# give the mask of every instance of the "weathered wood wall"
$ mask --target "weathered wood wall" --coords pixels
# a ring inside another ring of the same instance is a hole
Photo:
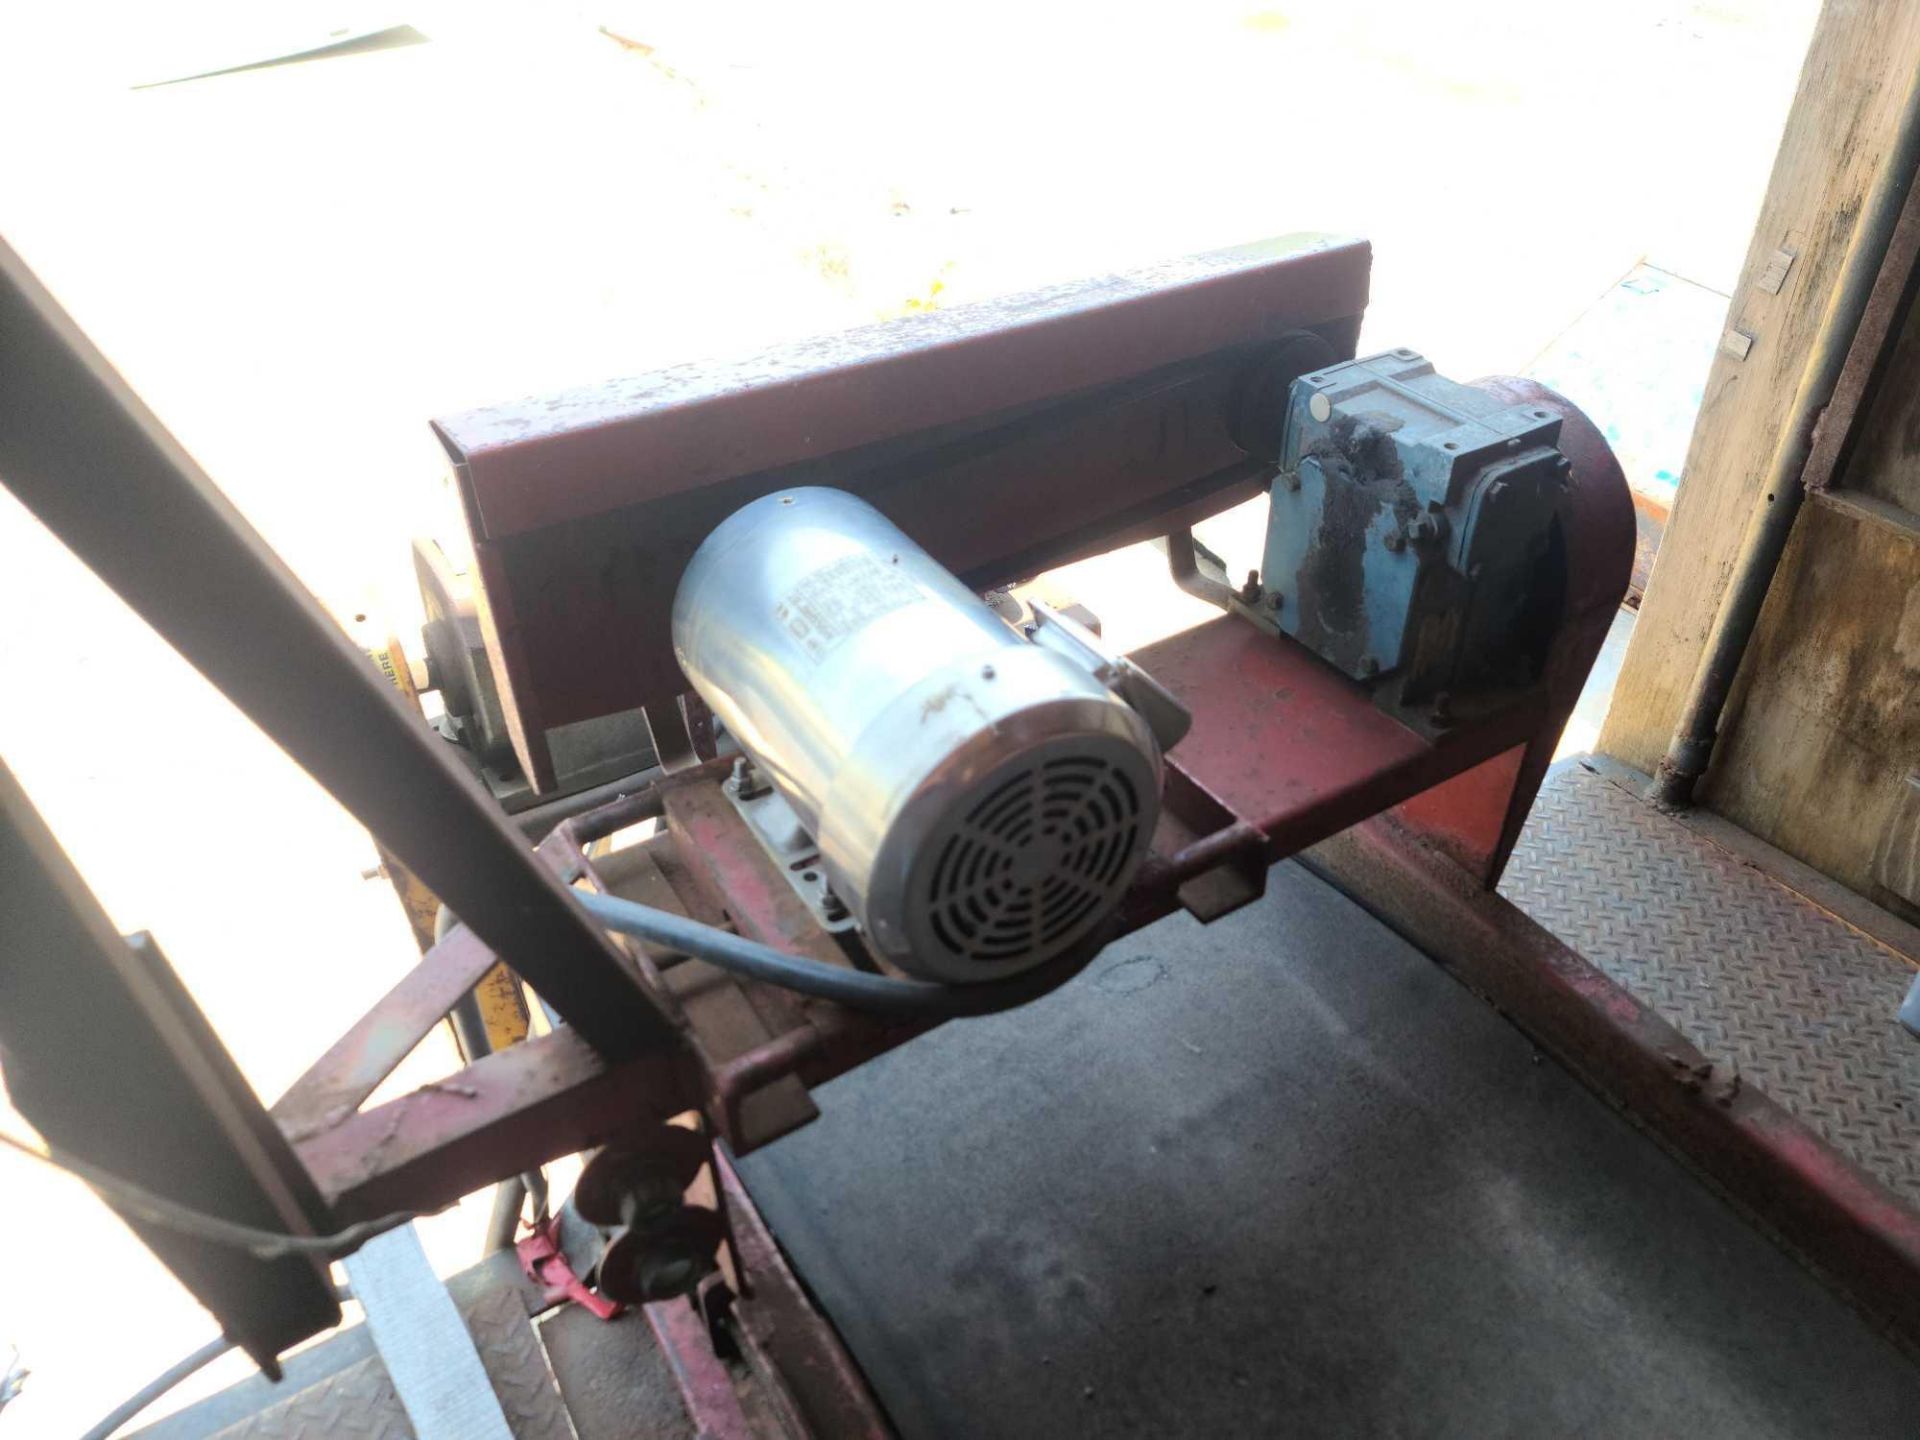
[[[1712,368],[1677,501],[1598,749],[1650,774],[1665,751],[1744,535],[1865,196],[1888,150],[1920,49],[1920,0],[1828,0],[1814,34],[1740,283],[1729,308],[1728,337]],[[1787,852],[1863,892],[1872,893],[1871,861],[1907,771],[1919,764],[1920,554],[1909,514],[1920,493],[1920,322],[1909,317],[1893,371],[1866,416],[1843,484],[1857,499],[1810,502],[1800,517],[1722,726],[1722,742],[1701,795],[1704,802]],[[1783,283],[1777,283],[1783,255],[1792,256]]]
[[[1651,773],[1666,746],[1758,494],[1786,407],[1797,385],[1859,210],[1895,128],[1906,79],[1920,50],[1920,0],[1829,0],[1814,33],[1760,217],[1728,316],[1728,332],[1752,338],[1744,360],[1723,347],[1711,369],[1676,505],[1650,582],[1600,747],[1605,753]],[[1795,256],[1779,293],[1769,293],[1759,283],[1783,248]]]
[[[1920,518],[1873,514],[1838,498],[1805,506],[1777,576],[1730,708],[1703,797],[1708,805],[1757,835],[1863,894],[1876,894],[1872,861],[1901,796],[1906,775],[1920,763]],[[1906,394],[1907,423],[1920,423],[1920,394]],[[1906,467],[1920,466],[1920,452],[1907,453]]]

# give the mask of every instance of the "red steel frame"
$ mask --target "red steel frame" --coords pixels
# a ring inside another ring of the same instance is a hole
[[[1150,647],[1134,657],[1189,707],[1194,725],[1169,758],[1164,814],[1150,851],[1105,940],[1184,907],[1207,920],[1259,894],[1269,865],[1393,807],[1492,885],[1499,872],[1624,589],[1632,542],[1631,510],[1617,466],[1585,418],[1556,396],[1532,386],[1525,398],[1560,408],[1575,477],[1568,519],[1568,604],[1541,686],[1431,739],[1375,706],[1367,688],[1341,676],[1302,647],[1229,613]],[[654,1056],[607,1070],[571,1036],[560,1032],[474,1064],[456,1087],[428,1089],[363,1115],[356,1108],[495,958],[477,939],[456,930],[274,1108],[343,1219],[444,1203],[488,1179],[606,1139],[615,1117],[656,1122],[699,1102],[735,1152],[745,1152],[812,1116],[804,1091],[925,1028],[886,1022],[754,983],[724,980],[691,961],[664,975],[643,952],[635,957],[641,980],[690,1040],[691,1057]],[[642,849],[652,862],[653,899],[706,919],[725,914],[740,932],[827,963],[847,963],[722,796],[723,760],[688,767],[643,793],[561,825],[539,850],[562,880],[614,889],[585,851],[590,841],[650,818],[666,823]]]
[[[1192,710],[1194,727],[1170,756],[1163,817],[1150,852],[1105,941],[1183,907],[1205,921],[1259,895],[1270,864],[1297,853],[1494,1000],[1575,1071],[1675,1141],[1706,1172],[1880,1316],[1920,1336],[1920,1218],[1757,1092],[1720,1094],[1702,1080],[1704,1059],[1666,1024],[1496,896],[1494,888],[1629,581],[1635,529],[1629,492],[1603,439],[1577,408],[1529,381],[1480,382],[1505,399],[1557,409],[1573,476],[1562,526],[1566,567],[1564,613],[1541,680],[1532,692],[1430,737],[1406,726],[1301,647],[1230,613],[1149,647],[1134,657]],[[565,1032],[481,1061],[458,1078],[458,1102],[432,1088],[359,1115],[352,1110],[494,957],[457,931],[277,1109],[341,1220],[447,1202],[488,1179],[646,1127],[695,1103],[738,1154],[813,1118],[809,1089],[924,1030],[723,977],[692,961],[664,973],[637,954],[640,978],[687,1035],[689,1056],[604,1065]],[[640,848],[645,884],[624,892],[732,924],[744,934],[831,963],[845,963],[720,793],[720,761],[684,768],[651,790],[565,824],[539,848],[563,880],[621,890],[585,853],[590,840],[648,818],[660,831]],[[1173,531],[1243,495],[1243,482],[1164,510],[1146,525]],[[742,485],[722,480],[708,500],[735,501]],[[633,506],[635,516],[686,500],[672,497]]]
[[[1255,252],[996,309],[912,332],[876,331],[711,374],[680,374],[548,408],[539,425],[500,415],[441,427],[462,471],[496,645],[528,735],[610,704],[664,705],[677,687],[658,664],[675,558],[733,505],[830,459],[974,582],[1183,528],[1260,487],[1268,470],[1239,440],[1246,406],[1271,403],[1276,356],[1350,355],[1366,281],[1362,245]],[[1488,381],[1495,392],[1560,410],[1574,480],[1562,522],[1564,603],[1543,676],[1532,690],[1431,734],[1408,728],[1297,644],[1227,613],[1135,657],[1193,711],[1193,729],[1169,758],[1165,805],[1149,856],[1102,942],[1184,907],[1204,921],[1258,896],[1271,863],[1297,853],[1496,1002],[1588,1082],[1637,1114],[1909,1340],[1920,1335],[1920,1218],[1758,1094],[1723,1084],[1672,1029],[1498,898],[1493,889],[1629,578],[1635,528],[1625,485],[1598,432],[1562,399],[1522,381]],[[642,1148],[664,1120],[697,1108],[738,1154],[811,1119],[810,1089],[927,1028],[878,1019],[628,948],[623,979],[669,1044],[592,1046],[573,1025],[482,1058],[448,1079],[367,1110],[374,1089],[499,957],[459,927],[321,1059],[272,1110],[336,1223],[441,1207],[491,1181],[612,1140]],[[537,850],[552,879],[633,894],[829,963],[846,963],[720,793],[721,764],[690,739],[662,782],[562,825]],[[884,1423],[838,1344],[795,1287],[718,1153],[742,1291],[735,1312],[748,1354],[778,1379],[791,1411],[814,1429],[883,1433]],[[653,1316],[694,1409],[711,1434],[740,1434],[746,1421],[718,1393],[703,1329],[666,1310]],[[585,596],[557,670],[530,668],[537,644]],[[654,837],[607,860],[588,856],[590,842],[645,820],[659,823]],[[624,654],[640,679],[595,689],[584,662],[618,672]],[[209,546],[243,534],[229,517],[215,517]],[[327,753],[315,773],[350,772],[355,756]]]
[[[1370,256],[1365,243],[1305,235],[868,327],[733,361],[694,365],[442,419],[435,427],[453,463],[479,581],[479,620],[521,765],[540,789],[553,788],[547,729],[668,699],[684,686],[673,658],[666,619],[684,563],[714,526],[749,499],[779,487],[818,482],[861,493],[978,591],[1186,523],[1263,490],[1271,469],[1246,451],[1241,418],[1305,368],[1352,354],[1367,296]],[[1314,351],[1276,375],[1305,339]]]

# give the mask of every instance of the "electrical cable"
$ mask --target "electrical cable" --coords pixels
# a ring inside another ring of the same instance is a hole
[[[697,957],[726,970],[855,1008],[902,1016],[943,1018],[986,1014],[1023,1004],[1062,983],[1080,968],[1099,946],[1089,946],[1011,979],[967,986],[951,986],[845,970],[802,958],[669,912],[610,896],[576,890],[575,896],[591,916],[606,928]],[[300,1253],[334,1259],[353,1252],[368,1239],[418,1217],[409,1211],[357,1223],[329,1236],[298,1236],[245,1225],[177,1204],[91,1164],[52,1149],[43,1151],[0,1131],[0,1145],[79,1177],[129,1216],[205,1240],[238,1247],[266,1261]],[[233,1348],[234,1342],[220,1336],[176,1363],[89,1430],[82,1440],[102,1440],[173,1387]]]
[[[1081,968],[1100,946],[1092,944],[1012,979],[967,986],[950,986],[846,970],[798,957],[676,914],[610,896],[575,890],[576,897],[593,918],[608,929],[699,958],[731,972],[859,1009],[902,1016],[945,1018],[986,1014],[1023,1004],[1057,986]],[[216,1243],[232,1245],[267,1261],[298,1253],[339,1259],[376,1235],[419,1217],[412,1213],[398,1213],[353,1225],[328,1236],[297,1236],[240,1224],[178,1204],[77,1158],[50,1149],[43,1151],[0,1131],[0,1144],[79,1177],[131,1217]],[[221,1336],[179,1361],[122,1404],[84,1435],[82,1440],[107,1440],[117,1429],[172,1388],[234,1347],[234,1342]]]
[[[85,1432],[80,1440],[107,1440],[126,1423],[186,1379],[236,1347],[236,1342],[224,1336],[218,1336],[170,1367],[124,1401],[106,1416]]]
[[[671,912],[604,894],[577,890],[573,893],[591,917],[608,929],[701,959],[730,972],[865,1011],[908,1017],[953,1018],[988,1014],[1021,1005],[1058,986],[1083,966],[1099,945],[1081,947],[1050,963],[1008,979],[967,985],[951,985],[903,979],[837,967],[793,955]]]
[[[82,1435],[81,1440],[107,1440],[131,1419],[189,1377],[236,1347],[236,1342],[220,1335],[177,1362],[129,1397]],[[350,1285],[335,1284],[335,1299],[343,1303],[353,1298]]]
[[[42,1163],[67,1172],[86,1182],[113,1205],[133,1218],[203,1240],[245,1250],[262,1260],[271,1261],[291,1255],[307,1255],[336,1260],[352,1253],[371,1238],[420,1217],[417,1212],[398,1212],[351,1225],[330,1235],[301,1236],[238,1223],[171,1201],[101,1168],[49,1147],[45,1152],[13,1136],[0,1131],[0,1144]]]

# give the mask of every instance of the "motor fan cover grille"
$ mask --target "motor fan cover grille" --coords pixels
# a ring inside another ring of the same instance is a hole
[[[1117,903],[1131,874],[1149,812],[1133,775],[1096,752],[1039,759],[995,774],[974,803],[956,808],[959,819],[931,841],[935,854],[921,898],[928,936],[960,964],[1001,967],[1014,960],[1037,965],[1076,942]]]

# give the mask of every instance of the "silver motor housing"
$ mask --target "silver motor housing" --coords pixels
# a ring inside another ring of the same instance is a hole
[[[837,489],[799,488],[754,500],[717,527],[691,559],[676,594],[672,625],[677,659],[695,689],[798,815],[818,845],[827,877],[879,951],[904,971],[947,982],[986,981],[1038,966],[1083,940],[1119,901],[1141,860],[1157,819],[1161,772],[1160,746],[1143,715],[1108,688],[1122,660],[1092,669],[1067,646],[1037,644],[1011,627],[872,506]]]

